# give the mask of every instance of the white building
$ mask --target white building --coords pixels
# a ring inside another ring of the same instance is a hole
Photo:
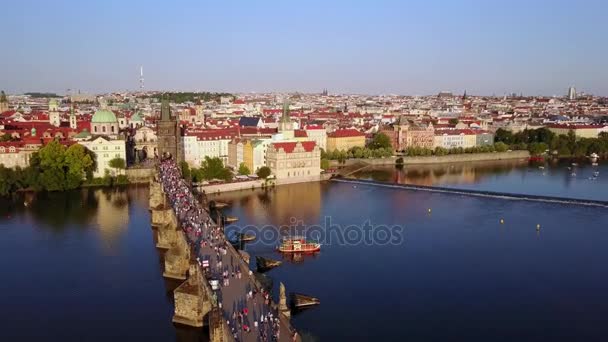
[[[321,149],[326,150],[327,142],[327,133],[324,127],[320,126],[307,126],[305,129],[306,132],[309,140],[315,141],[315,142]]]
[[[221,159],[225,165],[228,163],[228,145],[233,137],[224,131],[218,131],[214,132],[212,131],[200,133],[191,133],[187,132],[182,138],[184,154],[184,160],[189,163],[190,166],[199,167],[206,157],[214,158],[217,157]]]
[[[111,140],[102,136],[100,136],[90,141],[83,141],[78,143],[84,146],[95,154],[96,164],[97,166],[93,173],[94,177],[103,177],[107,169],[111,176],[112,175],[122,174],[124,170],[119,170],[112,168],[109,164],[112,159],[121,158],[126,161],[126,148],[124,140]]]

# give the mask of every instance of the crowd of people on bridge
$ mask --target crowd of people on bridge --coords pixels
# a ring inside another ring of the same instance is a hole
[[[186,183],[182,178],[180,170],[173,160],[169,159],[160,162],[159,167],[161,181],[163,189],[175,213],[182,231],[183,230],[205,276],[209,278],[222,279],[221,285],[214,294],[214,298],[218,298],[218,306],[222,310],[228,326],[236,341],[244,339],[243,334],[257,333],[256,341],[278,341],[280,334],[280,321],[276,311],[270,309],[270,294],[262,289],[258,291],[247,284],[236,305],[231,308],[222,307],[222,288],[230,286],[231,282],[241,281],[243,277],[240,266],[240,262],[234,263],[233,255],[230,255],[230,265],[224,259],[228,251],[228,243],[220,226],[214,223],[206,210],[202,208]],[[251,312],[248,307],[249,304],[257,305],[258,302],[262,304],[262,312]],[[247,269],[249,276],[251,276],[251,271]]]

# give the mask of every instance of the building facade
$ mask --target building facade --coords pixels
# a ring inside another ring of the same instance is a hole
[[[307,141],[305,142],[278,142],[270,143],[266,155],[266,162],[272,173],[277,179],[281,179],[297,177],[307,177],[320,175],[321,170],[320,165],[320,150],[314,141]]]
[[[347,151],[354,147],[365,147],[365,134],[356,130],[352,129],[345,129],[341,130],[337,130],[327,135],[327,151]]]
[[[158,139],[157,146],[159,157],[164,158],[170,157],[175,159],[177,163],[180,163],[183,159],[181,135],[181,130],[175,117],[171,116],[171,110],[168,101],[163,100],[161,107],[161,117],[157,124],[157,135]]]
[[[78,143],[82,145],[95,154],[96,166],[97,166],[93,173],[94,177],[102,177],[106,174],[106,170],[110,175],[117,175],[122,174],[124,170],[115,169],[110,166],[110,161],[116,158],[120,158],[126,161],[126,146],[124,140],[112,140],[102,136],[101,136],[89,141],[82,141]]]

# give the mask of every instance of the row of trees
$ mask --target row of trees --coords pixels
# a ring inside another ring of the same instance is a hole
[[[233,179],[234,175],[230,168],[225,166],[220,158],[216,157],[211,158],[207,156],[201,164],[201,168],[191,168],[187,162],[182,161],[180,166],[184,179],[189,179],[196,182],[215,180],[231,181]],[[264,179],[268,178],[271,174],[270,168],[264,166],[256,170],[256,175],[260,178]],[[241,163],[238,170],[238,174],[243,175],[250,175],[251,173],[248,167],[243,163]]]
[[[405,150],[404,153],[407,156],[442,156],[455,154],[476,153],[504,152],[506,152],[509,148],[509,146],[501,142],[498,142],[493,145],[489,145],[479,146],[464,148],[460,147],[449,149],[444,148],[440,147],[433,149],[418,147],[410,147]]]
[[[525,150],[529,150],[532,155],[539,155],[548,150],[557,155],[567,157],[580,157],[595,153],[602,155],[608,154],[608,133],[603,132],[599,134],[599,138],[577,138],[573,130],[571,130],[565,135],[557,135],[546,128],[538,128],[540,129],[526,130],[515,133],[501,129],[496,130],[495,141],[504,143],[509,145],[511,149]]]
[[[169,92],[165,93],[161,93],[155,94],[149,96],[150,98],[154,98],[160,101],[161,100],[165,99],[172,103],[178,103],[202,101],[202,102],[215,101],[219,102],[220,98],[226,96],[233,97],[233,95],[228,93],[222,93],[200,92]]]
[[[21,189],[56,191],[75,189],[83,185],[107,185],[128,183],[125,175],[121,175],[114,179],[108,172],[104,178],[94,178],[95,160],[93,153],[80,144],[74,144],[68,147],[56,141],[52,141],[43,147],[37,152],[32,154],[30,158],[30,165],[25,168],[10,169],[0,165],[0,195],[5,195]],[[117,158],[109,162],[110,166],[119,169],[125,169],[124,159]]]
[[[374,136],[372,141],[368,143],[366,147],[353,147],[347,151],[341,150],[326,151],[322,150],[321,153],[321,168],[327,169],[324,165],[328,166],[329,164],[328,160],[337,160],[343,163],[346,159],[355,158],[381,158],[393,156],[393,150],[390,139],[388,136],[383,133],[379,133]]]

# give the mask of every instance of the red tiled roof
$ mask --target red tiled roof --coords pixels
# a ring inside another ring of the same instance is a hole
[[[308,135],[306,131],[304,130],[294,130],[294,137],[301,138],[308,137]]]
[[[297,145],[297,144],[301,144],[305,151],[309,152],[313,151],[316,145],[317,144],[313,141],[305,141],[301,142],[282,142],[272,143],[271,145],[277,150],[282,149],[287,153],[292,153]]]
[[[365,134],[357,130],[353,129],[340,129],[342,130],[337,130],[333,132],[328,134],[328,137],[337,138],[352,137],[365,136]]]

